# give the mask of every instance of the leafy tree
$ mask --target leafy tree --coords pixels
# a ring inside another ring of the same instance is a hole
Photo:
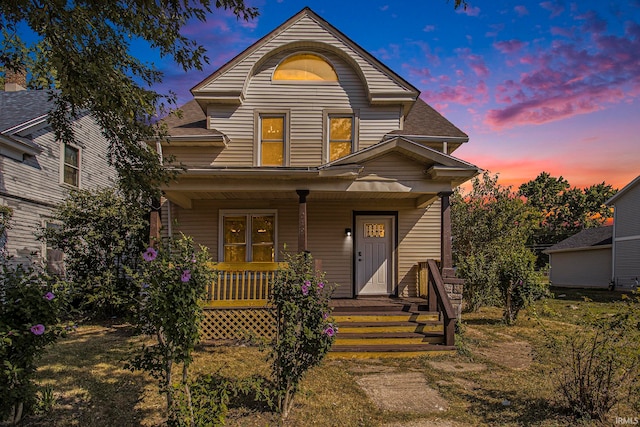
[[[618,191],[603,182],[583,189],[571,187],[568,181],[561,176],[557,178],[546,172],[543,172],[533,180],[522,184],[519,188],[519,194],[526,198],[526,203],[541,213],[537,229],[532,235],[528,242],[529,246],[534,249],[538,257],[537,263],[538,267],[544,266],[548,260],[547,256],[541,251],[585,228],[602,226],[612,216],[612,210],[603,204]]]
[[[257,9],[244,4],[244,0],[202,0],[184,1],[162,0],[155,1],[135,0],[107,1],[97,0],[41,1],[14,0],[0,2],[0,64],[6,69],[14,71],[26,70],[29,75],[29,85],[34,88],[57,89],[51,93],[55,106],[49,118],[57,138],[65,142],[73,142],[72,120],[87,110],[96,119],[110,142],[109,159],[118,171],[126,189],[153,193],[157,185],[170,177],[161,166],[156,154],[141,142],[164,136],[163,128],[152,123],[158,111],[175,104],[175,95],[158,93],[150,88],[164,77],[152,64],[144,63],[132,55],[131,46],[133,41],[144,41],[163,57],[171,57],[183,70],[200,69],[208,61],[203,46],[184,35],[183,28],[193,19],[204,21],[214,7],[231,10],[238,18],[249,20],[258,15]],[[31,32],[25,39],[20,35],[25,27]]]
[[[66,278],[71,282],[71,296],[75,306],[91,317],[102,317],[116,315],[132,315],[136,309],[136,298],[138,289],[127,274],[136,269],[138,262],[138,255],[144,247],[148,234],[148,223],[144,207],[133,201],[126,199],[114,189],[98,189],[73,191],[66,200],[55,209],[53,220],[60,223],[60,228],[48,228],[42,231],[42,236],[52,247],[63,250],[65,257]]]
[[[469,309],[476,310],[485,305],[502,305],[505,310],[505,322],[512,323],[516,318],[519,310],[543,291],[534,274],[533,255],[524,245],[533,231],[537,222],[537,213],[528,206],[510,188],[498,184],[498,176],[485,172],[482,176],[473,180],[470,192],[466,194],[458,190],[453,195],[451,208],[454,262],[458,269],[458,274],[466,280],[464,297]]]

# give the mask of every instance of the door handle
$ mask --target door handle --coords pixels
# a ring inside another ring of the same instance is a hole
[[[360,250],[358,253],[358,256],[362,256],[362,254]]]

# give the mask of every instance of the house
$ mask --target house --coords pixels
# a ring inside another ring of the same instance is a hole
[[[640,275],[640,176],[638,176],[607,201],[606,205],[614,207],[614,217],[612,251],[612,271],[611,280],[614,285],[615,289],[637,289]]]
[[[606,289],[610,287],[611,281],[612,264],[611,262],[613,225],[594,228],[588,228],[548,248],[543,252],[549,255],[550,267],[550,281],[552,286],[561,287],[592,288],[601,288]]]
[[[305,8],[191,88],[194,99],[182,107],[183,116],[166,118],[170,141],[161,145],[162,154],[185,167],[185,171],[163,189],[162,222],[167,233],[183,232],[209,248],[214,260],[227,269],[264,272],[251,277],[261,278],[280,261],[282,251],[309,251],[329,282],[339,284],[333,297],[347,299],[363,297],[419,297],[421,269],[428,259],[440,261],[445,277],[451,276],[451,246],[449,198],[454,188],[478,174],[479,168],[451,154],[470,138],[422,100],[416,88],[310,9]],[[266,289],[253,287],[258,279],[243,277],[254,285],[230,285],[221,282],[210,290],[210,299],[218,305],[235,299],[242,306],[265,299]],[[449,283],[448,290],[461,291],[459,284]]]
[[[53,105],[46,90],[25,90],[25,75],[7,73],[4,92],[0,92],[0,205],[7,206],[13,211],[10,228],[4,232],[1,241],[5,255],[10,256],[13,263],[48,260],[48,267],[58,274],[62,265],[62,255],[59,251],[47,248],[45,243],[36,239],[35,233],[43,227],[56,227],[51,220],[53,209],[74,189],[85,189],[112,185],[116,177],[115,170],[107,163],[107,142],[94,120],[88,114],[78,118],[74,124],[79,145],[64,144],[57,140],[52,129],[47,123],[48,114]]]

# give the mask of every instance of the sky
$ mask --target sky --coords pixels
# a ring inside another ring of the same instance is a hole
[[[640,0],[529,1],[525,0],[469,0],[467,9],[454,10],[453,0],[377,0],[355,1],[315,0],[251,0],[247,3],[259,9],[260,16],[249,22],[239,21],[229,12],[215,11],[206,22],[192,22],[183,31],[207,48],[210,64],[202,71],[184,72],[167,59],[149,58],[166,76],[158,91],[174,90],[182,104],[192,99],[188,90],[246,48],[307,6],[421,91],[421,97],[469,136],[469,142],[454,152],[455,156],[499,175],[500,184],[517,187],[545,171],[554,176],[563,176],[573,186],[584,187],[603,182],[621,188],[640,174]]]

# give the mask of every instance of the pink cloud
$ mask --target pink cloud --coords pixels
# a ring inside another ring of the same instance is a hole
[[[514,7],[515,12],[520,16],[528,15],[529,13],[528,9],[523,5],[518,5]]]
[[[575,28],[574,28],[573,28],[551,27],[550,32],[552,35],[557,36],[561,36],[569,38],[573,38],[574,34]]]
[[[519,40],[513,39],[512,40],[502,41],[495,42],[493,45],[497,50],[504,54],[509,54],[514,53],[520,50],[528,44]]]
[[[590,12],[581,16],[582,24],[576,31],[590,35],[589,48],[584,48],[584,42],[577,40],[555,40],[547,50],[529,54],[520,58],[520,63],[530,68],[522,73],[517,81],[509,80],[497,86],[495,96],[496,101],[508,105],[488,111],[485,122],[495,129],[527,124],[539,124],[600,110],[610,105],[640,96],[640,54],[640,24],[632,22],[626,23],[623,36],[606,34],[606,26],[597,14]]]
[[[564,8],[565,7],[560,4],[550,1],[545,1],[539,4],[542,8],[543,8],[551,12],[550,18],[554,18],[558,16],[564,12]]]
[[[386,48],[381,48],[376,51],[375,50],[375,54],[384,60],[388,60],[394,58],[396,58],[400,56],[400,46],[396,44],[391,44]]]
[[[436,27],[433,25],[426,25],[423,29],[424,32],[431,32],[435,31]]]
[[[426,90],[422,92],[422,96],[426,103],[442,106],[441,110],[445,110],[449,103],[461,105],[482,104],[486,103],[488,99],[488,87],[484,81],[481,81],[472,86],[467,86],[462,84],[452,85],[438,85],[438,89],[434,91],[430,90]]]

